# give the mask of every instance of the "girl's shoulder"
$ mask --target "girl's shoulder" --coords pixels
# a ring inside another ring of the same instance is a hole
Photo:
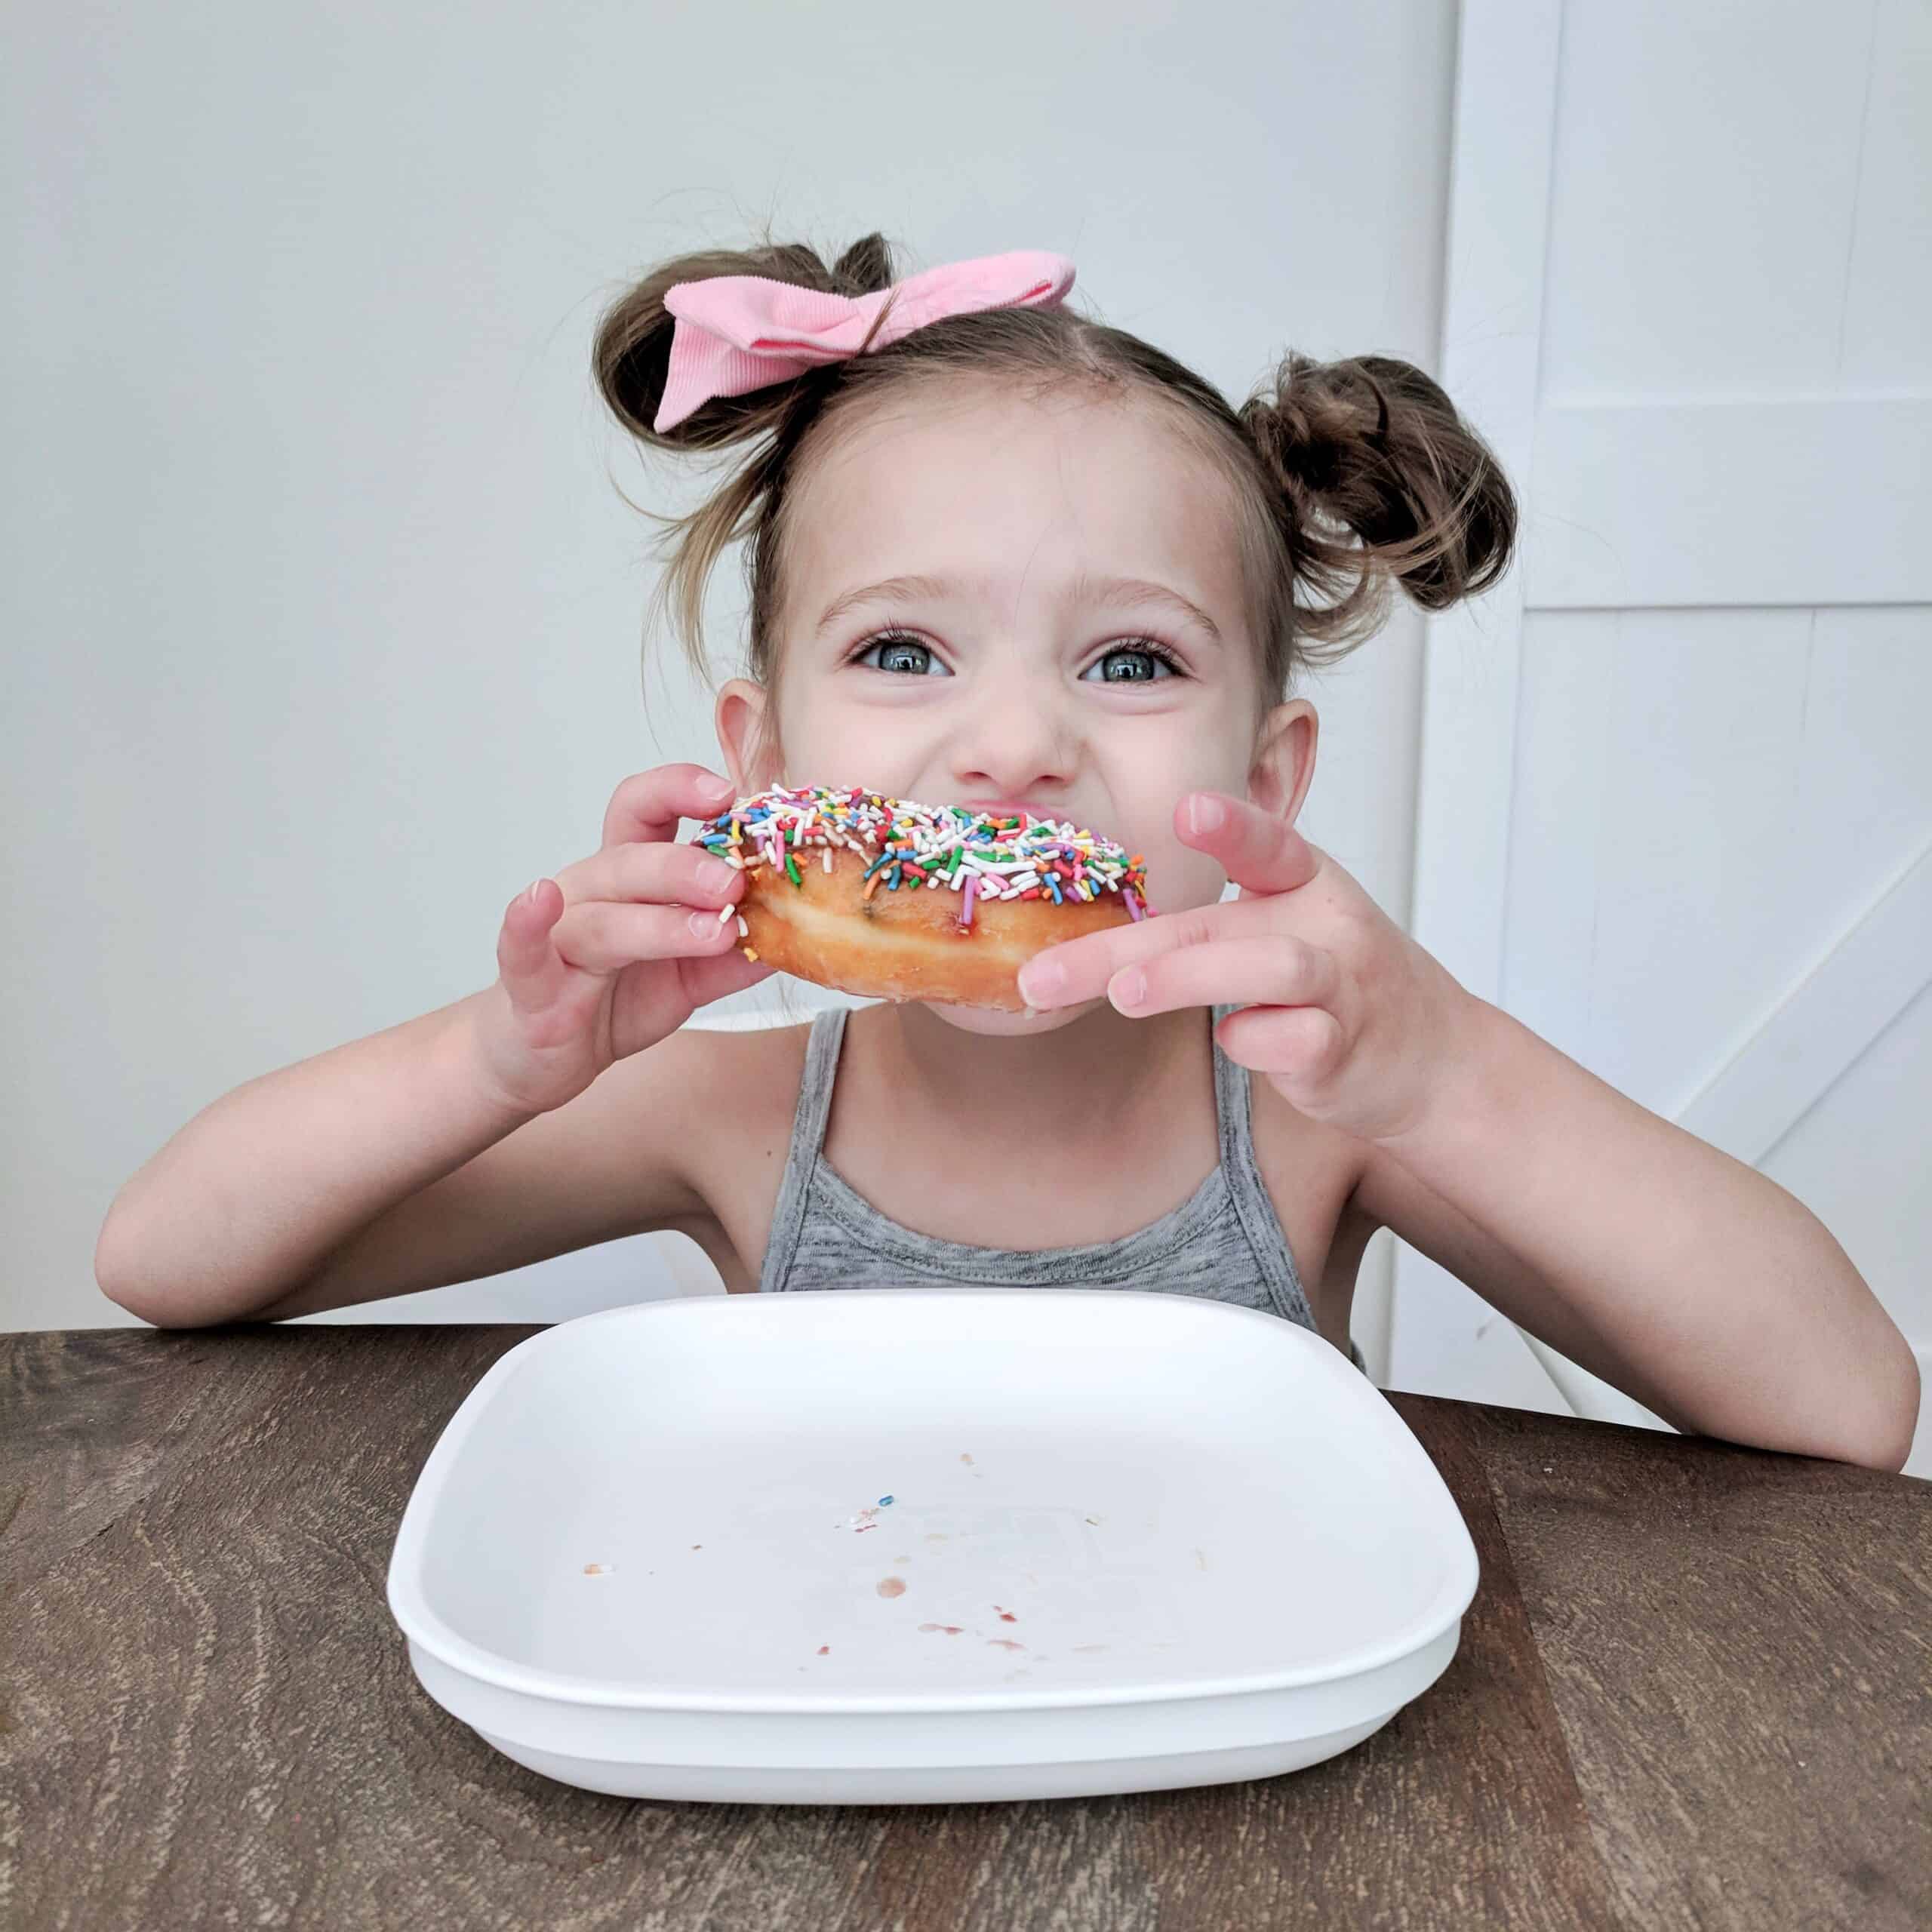
[[[694,1134],[734,1145],[781,1126],[788,1137],[802,1081],[811,1022],[729,1029],[706,1026],[700,1020],[688,1023],[654,1050],[675,1066],[678,1077],[672,1083],[681,1096],[685,1124]]]
[[[808,1022],[732,1030],[688,1023],[652,1051],[666,1057],[663,1071],[672,1077],[652,1084],[674,1109],[681,1167],[692,1190],[703,1204],[702,1216],[682,1227],[706,1249],[730,1289],[754,1287],[789,1154],[812,1026]]]

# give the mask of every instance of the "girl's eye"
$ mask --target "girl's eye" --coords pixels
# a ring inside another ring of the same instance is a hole
[[[1177,675],[1177,667],[1168,653],[1149,641],[1135,646],[1116,648],[1107,652],[1083,674],[1083,678],[1112,683],[1135,683],[1149,682]]]
[[[909,636],[888,635],[873,641],[853,660],[854,663],[891,673],[920,676],[952,675],[926,645]]]

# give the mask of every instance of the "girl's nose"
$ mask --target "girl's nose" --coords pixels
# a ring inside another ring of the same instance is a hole
[[[1045,802],[1040,796],[1072,782],[1078,762],[1078,748],[1057,694],[1028,681],[1014,680],[996,691],[984,691],[959,725],[950,749],[957,795]]]

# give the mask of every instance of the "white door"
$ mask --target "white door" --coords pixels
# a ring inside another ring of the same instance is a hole
[[[1430,625],[1414,929],[1460,978],[1627,1094],[1768,1174],[1824,1220],[1916,1346],[1932,1337],[1932,7],[1922,0],[1860,0],[1835,8],[1712,0],[1468,0],[1462,23],[1441,379],[1505,461],[1527,510],[1520,565],[1481,608]],[[1397,1257],[1389,1382],[1395,1387],[1559,1411],[1657,1420],[1516,1330],[1444,1272],[1406,1248]]]

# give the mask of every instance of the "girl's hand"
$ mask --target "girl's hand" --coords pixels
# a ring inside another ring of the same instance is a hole
[[[718,913],[742,897],[744,876],[696,846],[675,842],[679,819],[712,817],[734,796],[731,783],[693,764],[676,764],[633,774],[617,787],[605,813],[601,850],[518,896],[506,912],[497,946],[500,976],[479,1008],[473,1039],[486,1080],[510,1105],[529,1112],[549,1112],[582,1093],[609,1066],[663,1039],[701,1005],[760,982],[772,969],[742,957],[736,915],[720,921]]]
[[[1180,802],[1174,823],[1182,842],[1216,859],[1241,891],[1239,898],[1084,937],[1046,949],[1021,970],[1020,990],[1031,1007],[1047,1010],[1106,996],[1122,1014],[1139,1018],[1190,1005],[1231,1004],[1244,1008],[1222,1021],[1217,1038],[1231,1060],[1264,1075],[1302,1112],[1366,1139],[1393,1139],[1417,1124],[1457,1051],[1474,999],[1432,956],[1404,934],[1341,866],[1278,819],[1223,793],[1195,792]]]

